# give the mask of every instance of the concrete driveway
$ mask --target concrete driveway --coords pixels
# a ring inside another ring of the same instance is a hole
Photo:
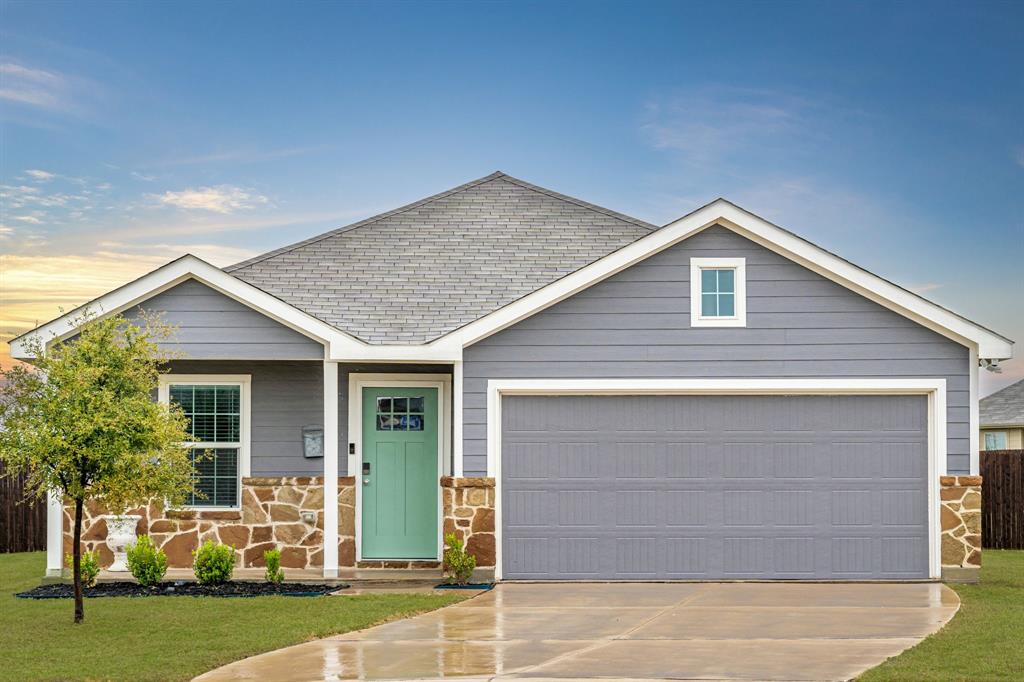
[[[283,649],[237,662],[196,678],[205,682],[248,680],[295,681],[350,679],[432,679],[464,676],[473,679],[543,679],[547,678],[825,680],[846,680],[900,652],[941,628],[956,612],[959,602],[955,592],[940,584],[575,583],[574,584],[504,584],[465,602],[413,618]]]

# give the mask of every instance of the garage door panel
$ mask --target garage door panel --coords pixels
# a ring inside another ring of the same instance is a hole
[[[927,578],[927,405],[924,397],[896,396],[589,396],[555,397],[514,396],[503,399],[502,494],[503,573],[507,579],[826,578],[842,579]],[[691,428],[655,431],[656,423]],[[855,419],[835,424],[842,415],[856,415]],[[740,414],[741,431],[732,418]]]

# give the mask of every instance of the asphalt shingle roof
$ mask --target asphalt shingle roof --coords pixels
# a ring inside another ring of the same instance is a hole
[[[654,225],[533,185],[498,172],[423,200],[225,268],[231,274],[360,339],[373,344],[415,344],[429,342],[585,266],[657,229]]]
[[[980,423],[982,427],[991,426],[1024,424],[1024,380],[1020,380],[987,397],[980,400]]]

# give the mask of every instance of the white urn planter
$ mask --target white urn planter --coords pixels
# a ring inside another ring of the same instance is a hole
[[[134,544],[137,538],[136,533],[137,524],[142,517],[138,515],[104,515],[107,527],[107,533],[106,544],[113,554],[113,563],[107,570],[114,572],[124,572],[128,571],[126,550],[128,546]]]

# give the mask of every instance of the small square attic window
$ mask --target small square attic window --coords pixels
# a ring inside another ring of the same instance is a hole
[[[691,291],[691,327],[746,327],[746,311],[745,258],[690,258]]]

